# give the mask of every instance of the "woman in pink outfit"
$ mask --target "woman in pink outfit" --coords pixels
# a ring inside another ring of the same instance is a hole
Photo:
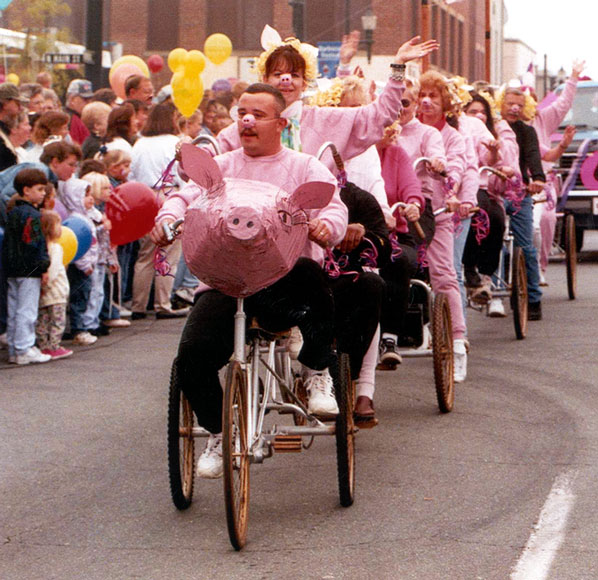
[[[446,178],[444,188],[437,181],[434,185],[436,192],[436,204],[447,208],[447,212],[437,217],[434,237],[428,249],[428,260],[431,283],[434,291],[446,294],[451,310],[454,350],[455,382],[465,381],[467,371],[466,328],[462,300],[454,264],[454,246],[455,236],[452,215],[456,211],[462,219],[469,217],[469,210],[475,203],[475,196],[469,188],[462,188],[462,179],[467,167],[466,152],[466,143],[460,132],[448,123],[457,121],[449,91],[444,77],[435,71],[428,71],[421,77],[418,101],[418,115],[423,124],[439,129],[446,154]]]
[[[343,159],[347,160],[363,152],[382,138],[384,129],[395,120],[400,109],[400,102],[404,88],[403,82],[406,63],[411,60],[423,57],[439,47],[434,39],[420,43],[418,36],[403,44],[397,52],[391,67],[391,75],[381,95],[370,105],[359,107],[318,107],[303,105],[301,97],[309,82],[314,81],[317,71],[315,54],[296,39],[282,41],[276,46],[263,40],[266,29],[262,36],[262,44],[270,47],[260,56],[257,67],[263,81],[281,91],[287,105],[284,115],[289,121],[288,126],[282,134],[282,143],[290,148],[315,156],[321,146],[326,140],[334,143]],[[219,133],[218,140],[222,153],[241,147],[236,126],[231,125]],[[352,34],[344,38],[341,53],[341,65],[348,63],[356,52],[360,35]],[[322,160],[333,171],[334,163],[329,155]]]
[[[544,171],[548,179],[546,186],[547,195],[551,198],[552,202],[536,205],[534,209],[534,222],[539,224],[541,239],[539,255],[541,274],[543,279],[546,270],[554,236],[556,221],[556,207],[557,191],[555,187],[556,172],[554,170],[555,163],[566,150],[573,138],[575,132],[573,128],[569,128],[565,131],[562,141],[554,148],[551,144],[551,137],[562,123],[573,102],[576,92],[579,77],[585,66],[585,61],[574,61],[571,74],[558,98],[548,106],[537,110],[531,124],[536,129],[541,151]]]

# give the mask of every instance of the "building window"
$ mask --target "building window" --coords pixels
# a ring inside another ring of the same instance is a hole
[[[438,40],[438,41],[442,47],[442,42],[440,26],[440,20],[439,16],[440,10],[438,5],[433,4],[431,8],[431,38]],[[439,55],[439,51],[432,51],[430,58],[430,62],[432,65],[439,66],[440,64]]]
[[[167,3],[162,0],[148,0],[148,20],[147,43],[147,49],[157,51],[169,51],[178,46],[179,32],[178,16],[179,14],[179,0],[169,0]]]
[[[254,0],[247,2],[240,0],[207,0],[207,35],[215,33],[222,33],[230,37],[234,50],[249,50],[256,51],[261,50],[260,40],[261,32],[265,25],[273,23],[273,0]]]

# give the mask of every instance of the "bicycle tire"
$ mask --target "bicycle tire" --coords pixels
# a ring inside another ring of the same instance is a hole
[[[354,401],[349,355],[345,353],[340,353],[337,358],[337,367],[333,373],[334,388],[339,409],[339,413],[336,419],[335,433],[337,456],[337,469],[340,503],[344,507],[349,507],[354,503],[355,483],[355,434],[353,413]]]
[[[573,214],[567,214],[565,217],[565,241],[564,245],[566,260],[567,288],[569,300],[573,300],[576,298],[577,290],[577,277],[576,273],[577,261],[577,248],[575,228],[575,219]]]
[[[512,280],[510,301],[513,314],[514,325],[516,337],[519,340],[525,339],[527,333],[528,315],[528,299],[527,276],[524,253],[520,247],[515,247],[514,249],[512,262],[513,266]]]
[[[176,358],[172,365],[169,392],[167,428],[168,464],[170,487],[172,500],[177,509],[182,510],[187,509],[192,503],[194,480],[195,441],[192,433],[194,417],[190,404],[182,392],[179,385],[177,363]]]
[[[223,434],[222,449],[225,505],[228,531],[231,543],[237,552],[245,546],[247,530],[249,507],[249,468],[250,464],[248,442],[249,437],[246,420],[247,414],[247,399],[245,375],[238,361],[232,361],[228,364],[224,394],[223,417]]]
[[[453,341],[451,314],[447,297],[443,294],[436,294],[434,298],[432,318],[432,346],[434,377],[435,386],[439,410],[443,413],[447,413],[453,410],[455,394]]]

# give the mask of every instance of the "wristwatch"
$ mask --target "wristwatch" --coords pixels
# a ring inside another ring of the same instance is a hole
[[[404,81],[406,69],[406,65],[404,64],[390,63],[391,70],[390,79],[398,81]]]

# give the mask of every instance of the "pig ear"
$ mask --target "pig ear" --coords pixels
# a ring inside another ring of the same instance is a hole
[[[189,143],[184,143],[181,147],[180,151],[181,155],[181,163],[183,171],[199,186],[208,190],[212,188],[223,181],[222,174],[217,164],[206,150],[195,146]]]
[[[332,183],[315,181],[301,185],[290,195],[289,202],[303,209],[315,209],[322,208],[329,204],[335,191],[335,187]]]

